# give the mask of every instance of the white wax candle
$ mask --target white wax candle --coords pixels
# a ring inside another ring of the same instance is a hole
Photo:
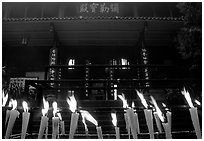
[[[64,121],[61,121],[60,123],[61,135],[65,135],[65,132]]]
[[[137,129],[137,133],[140,134],[140,130],[139,123],[138,114],[136,112],[134,116],[135,116],[136,125]]]
[[[127,113],[124,113],[124,117],[126,125],[126,129],[127,129],[129,140],[130,138],[130,127],[128,122]]]
[[[172,139],[172,136],[169,124],[167,123],[162,123],[163,126],[165,131],[166,139]]]
[[[53,117],[52,120],[52,139],[56,139],[57,136],[59,132],[58,129],[59,131],[59,117]]]
[[[172,113],[169,111],[167,111],[166,116],[167,116],[167,120],[170,128],[171,130],[171,124],[172,126],[171,119]]]
[[[115,125],[116,138],[116,139],[120,139],[120,134],[119,127],[116,127]]]
[[[154,112],[154,114],[153,112],[154,116],[158,130],[159,130],[159,133],[162,133],[161,121],[160,120],[157,114],[157,113]]]
[[[21,139],[25,139],[28,125],[29,120],[30,116],[30,113],[28,112],[23,112],[22,119],[22,126]]]
[[[40,127],[38,137],[38,139],[42,139],[44,134],[45,129],[48,125],[48,117],[46,116],[42,116],[41,119]]]
[[[127,109],[127,116],[130,128],[131,128],[131,131],[134,139],[135,139],[139,138],[137,136],[137,130],[135,116],[133,109]]]
[[[73,139],[74,137],[75,132],[77,127],[79,115],[78,113],[72,113],[71,118],[70,130],[69,135],[69,139]]]
[[[101,127],[97,126],[96,127],[98,138],[99,139],[103,139],[102,131]]]
[[[6,127],[8,120],[10,116],[10,111],[12,111],[7,109],[6,112],[5,124],[5,128]]]
[[[5,139],[9,139],[10,136],[15,122],[17,117],[18,117],[20,113],[16,110],[11,110],[10,113],[10,115],[7,128],[6,132]]]
[[[198,139],[202,139],[200,126],[198,117],[197,108],[196,107],[192,107],[189,109],[192,121],[196,134],[196,135]]]
[[[154,139],[154,136],[153,123],[152,110],[144,109],[144,111],[145,117],[149,132],[150,136],[150,139]]]

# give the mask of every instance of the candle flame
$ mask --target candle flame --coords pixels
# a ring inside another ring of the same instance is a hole
[[[49,108],[49,102],[45,100],[44,96],[43,98],[43,101],[44,109],[42,109],[42,114],[44,117],[47,112],[48,112]]]
[[[137,94],[139,97],[142,103],[147,110],[148,106],[148,105],[143,95],[143,94],[136,90]]]
[[[202,104],[197,100],[195,98],[194,102],[198,105],[200,106]]]
[[[12,110],[15,110],[17,107],[17,100],[13,100],[12,98]]]
[[[162,103],[162,105],[164,108],[167,107],[166,104]]]
[[[24,112],[28,112],[28,105],[26,101],[23,101],[22,104],[24,111]]]
[[[184,95],[184,96],[187,102],[191,108],[194,107],[189,93],[185,88],[184,86],[184,90],[180,92]]]
[[[117,124],[117,120],[116,113],[111,113],[112,121],[113,124],[116,128]]]
[[[71,95],[68,99],[67,97],[67,102],[69,106],[69,109],[73,112],[75,112],[77,108],[77,102],[73,94],[72,97]]]
[[[85,117],[83,118],[91,122],[95,125],[98,126],[98,123],[89,112],[84,110],[80,110],[82,117]]]
[[[6,92],[6,96],[3,89],[3,94],[2,101],[3,99],[2,106],[5,106],[8,99],[8,92]]]
[[[150,96],[156,110],[156,112],[161,121],[164,122],[164,118],[163,114],[159,108],[156,102],[156,101],[153,96]]]
[[[135,104],[132,100],[132,108],[135,108]]]
[[[58,111],[57,116],[58,116],[61,121],[62,119],[61,112],[60,114]]]
[[[8,106],[8,107],[12,107],[12,103],[13,99],[10,99]]]
[[[57,106],[57,102],[55,100],[52,104],[53,110],[53,115],[55,118],[55,115],[58,111]]]
[[[120,95],[117,96],[122,100],[123,104],[123,108],[128,108],[127,100],[125,98],[124,94]]]

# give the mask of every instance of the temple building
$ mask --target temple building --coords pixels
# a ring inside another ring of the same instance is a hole
[[[202,28],[199,24],[203,14],[196,14],[196,10],[202,10],[202,3],[150,2],[27,2],[2,2],[2,96],[3,100],[2,113],[2,138],[23,139],[57,139],[94,139],[98,138],[109,139],[163,139],[167,138],[180,139],[201,138],[202,126],[202,98],[202,67],[200,59],[202,55],[201,50],[202,42]],[[26,115],[24,110],[23,101],[27,102],[29,108]],[[185,8],[192,5],[192,18]],[[117,126],[111,120],[116,114]],[[190,36],[194,40],[189,40]],[[17,101],[16,108],[14,102]]]

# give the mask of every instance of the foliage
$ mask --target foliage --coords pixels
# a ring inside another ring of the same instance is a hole
[[[184,3],[179,3],[177,6],[182,14],[184,14],[184,27],[182,28],[181,29],[177,35],[176,42],[176,46],[179,52],[184,60],[188,60],[190,64],[190,70],[196,69],[200,68],[201,64],[202,56],[202,3],[196,2],[188,2]]]

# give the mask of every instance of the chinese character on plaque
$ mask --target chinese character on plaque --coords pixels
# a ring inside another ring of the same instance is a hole
[[[96,10],[99,5],[100,4],[93,3],[91,4],[90,5],[91,11],[92,13],[96,13]]]
[[[89,12],[88,9],[87,3],[83,4],[81,4],[80,9],[80,13],[88,13]]]

